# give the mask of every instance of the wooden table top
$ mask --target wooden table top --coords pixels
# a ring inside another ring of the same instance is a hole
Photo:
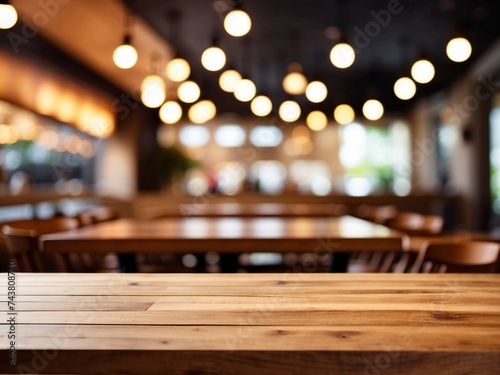
[[[207,204],[197,203],[191,204],[183,204],[151,207],[143,209],[138,215],[144,219],[149,219],[179,217],[187,218],[192,217],[263,217],[267,216],[280,217],[296,217],[294,216],[317,217],[340,216],[345,214],[347,209],[344,205],[332,204],[291,204],[268,203],[250,204],[228,203],[211,203]]]
[[[16,349],[18,369],[8,366],[7,355],[0,362],[0,373],[28,373],[79,374],[273,374],[500,374],[500,274],[309,274],[305,273],[263,274],[19,274],[16,281]],[[0,348],[4,353],[8,347],[7,328],[0,331]],[[9,317],[7,303],[1,305],[4,329]],[[6,288],[2,288],[2,297],[6,301]],[[7,274],[0,274],[2,280],[7,280]]]
[[[418,252],[426,242],[430,242],[437,243],[442,242],[447,243],[452,242],[475,241],[480,241],[495,242],[500,243],[500,236],[499,234],[484,232],[459,232],[455,234],[438,235],[426,236],[408,236],[409,241],[408,242],[410,251],[414,252]]]
[[[122,253],[153,252],[254,252],[264,251],[285,252],[309,252],[320,251],[324,254],[329,251],[346,252],[371,250],[394,251],[402,248],[403,234],[385,227],[349,216],[334,218],[308,218],[304,217],[288,218],[199,218],[182,219],[175,218],[146,221],[133,219],[121,219],[65,232],[42,236],[41,240],[44,251],[55,252],[79,251],[92,252],[103,252],[118,251]]]

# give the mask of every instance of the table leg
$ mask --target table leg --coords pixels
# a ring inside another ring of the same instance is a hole
[[[122,253],[117,255],[118,257],[119,266],[120,272],[125,273],[137,273],[138,271],[138,267],[135,254],[131,254],[127,253],[127,254]]]
[[[223,254],[220,254],[220,258],[219,262],[220,266],[220,272],[223,273],[236,273],[238,269],[238,262],[239,254],[231,253],[227,253]]]
[[[332,273],[346,273],[347,271],[348,264],[350,257],[350,253],[333,253],[332,256],[329,271]]]

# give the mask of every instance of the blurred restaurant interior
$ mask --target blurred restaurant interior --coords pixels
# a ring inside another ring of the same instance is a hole
[[[500,374],[500,0],[176,0],[1,0],[0,7],[0,261],[3,321],[0,336],[0,373],[209,375],[344,374]]]

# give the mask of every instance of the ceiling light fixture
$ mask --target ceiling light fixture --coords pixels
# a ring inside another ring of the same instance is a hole
[[[336,107],[334,111],[334,117],[335,121],[341,125],[347,125],[353,122],[355,118],[355,112],[351,106],[347,104],[341,104]]]
[[[208,100],[202,100],[192,105],[188,112],[188,116],[191,121],[196,124],[202,124],[207,122],[214,118],[216,114],[216,106],[212,101]]]
[[[234,69],[231,69],[224,71],[221,75],[219,79],[219,84],[222,90],[226,91],[231,93],[235,91],[237,85],[242,79],[242,77],[240,73]]]
[[[251,110],[255,115],[260,117],[264,117],[270,114],[272,110],[272,102],[267,96],[263,95],[259,95],[254,98],[251,103]]]
[[[301,113],[301,109],[298,103],[294,101],[290,100],[287,100],[280,105],[279,110],[279,115],[282,120],[288,122],[293,122],[297,121],[300,117]]]
[[[179,85],[177,92],[178,97],[182,102],[187,103],[192,103],[196,102],[199,98],[201,94],[201,90],[197,83],[193,81],[185,81]]]
[[[255,97],[256,93],[256,87],[254,83],[249,79],[243,78],[245,79],[240,80],[236,86],[234,91],[234,95],[239,101],[243,102],[247,102],[251,100]]]
[[[365,102],[362,109],[364,116],[369,120],[374,121],[378,120],[383,116],[384,112],[384,108],[381,102],[377,100],[373,99],[370,99]]]
[[[186,80],[189,76],[191,72],[190,64],[184,58],[177,56],[168,62],[165,69],[165,72],[168,79],[174,82],[182,82]]]
[[[298,63],[291,63],[288,68],[289,73],[284,77],[282,84],[285,92],[291,95],[300,95],[305,93],[308,83],[306,78],[302,72],[302,66]]]
[[[323,82],[319,81],[311,81],[307,86],[305,93],[308,100],[313,103],[319,103],[323,102],[326,98],[328,94],[328,90],[326,86]]]
[[[420,59],[414,63],[411,69],[411,74],[413,79],[417,82],[423,84],[429,83],[433,79],[435,75],[435,69],[432,63],[425,59]]]
[[[241,9],[241,6],[234,9],[227,14],[224,19],[224,27],[227,33],[235,37],[240,37],[245,35],[251,30],[252,24],[250,16],[246,12]]]
[[[352,46],[345,42],[341,42],[333,46],[330,53],[330,59],[332,64],[336,67],[340,69],[344,69],[350,67],[354,63],[356,56],[355,52]]]
[[[226,62],[226,56],[224,52],[221,48],[217,46],[216,40],[214,40],[212,46],[206,49],[203,53],[201,57],[201,62],[204,68],[210,71],[218,71],[223,68]]]
[[[122,44],[115,49],[113,53],[113,60],[116,66],[122,69],[129,69],[133,67],[136,63],[138,59],[138,55],[136,49],[132,46],[131,41],[130,29],[131,17],[130,15],[125,15],[125,35]]]
[[[18,19],[18,15],[16,9],[12,6],[8,0],[2,0],[4,1],[0,1],[0,29],[9,29],[13,27],[16,23]]]
[[[311,130],[316,131],[320,131],[324,129],[326,127],[328,123],[328,119],[326,115],[322,112],[320,111],[313,111],[307,116],[306,121],[307,125]]]
[[[407,77],[403,77],[399,79],[398,79],[394,85],[394,92],[397,97],[402,100],[408,100],[412,98],[413,98],[416,93],[416,86],[414,82],[414,81]]]
[[[146,107],[153,108],[157,108],[161,106],[165,100],[166,96],[166,88],[165,83],[162,78],[158,75],[153,74],[146,77],[143,81],[141,85],[141,99],[143,103]]]
[[[455,62],[463,62],[467,60],[471,56],[472,52],[472,47],[470,42],[466,38],[462,37],[457,37],[449,41],[446,48],[446,52],[449,59]]]
[[[166,101],[161,107],[159,113],[160,118],[164,124],[175,124],[181,119],[182,115],[182,109],[178,102],[172,101]]]

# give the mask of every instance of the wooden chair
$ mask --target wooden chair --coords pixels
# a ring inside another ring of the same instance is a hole
[[[3,226],[2,231],[4,236],[7,249],[11,255],[12,259],[16,261],[16,269],[21,272],[49,272],[53,271],[66,272],[73,270],[72,258],[56,254],[42,254],[39,247],[39,237],[44,234],[53,233],[77,228],[79,224],[76,218],[60,217],[44,220],[39,220],[35,219],[10,222]]]
[[[488,273],[495,272],[497,265],[500,249],[500,245],[493,242],[470,241],[462,242],[453,242],[445,243],[441,241],[437,242],[428,241],[422,246],[411,272],[430,273],[450,273],[457,272],[480,273]]]
[[[92,209],[87,212],[92,218],[93,222],[96,223],[115,220],[120,218],[120,215],[118,211],[111,207],[104,206],[100,207],[97,207]]]

